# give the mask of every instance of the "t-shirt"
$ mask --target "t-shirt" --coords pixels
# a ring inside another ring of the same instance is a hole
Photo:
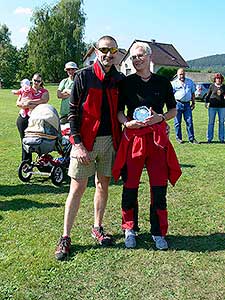
[[[172,82],[173,90],[176,101],[177,100],[184,102],[188,102],[192,100],[192,96],[196,89],[196,87],[193,81],[189,78],[185,78],[184,82],[180,81],[182,80],[177,79]]]
[[[133,119],[133,113],[136,108],[142,106],[152,107],[155,112],[162,115],[164,106],[165,104],[168,110],[176,107],[176,102],[174,96],[172,87],[170,82],[164,77],[156,74],[152,74],[149,80],[146,82],[141,79],[141,77],[136,74],[132,74],[127,77],[122,83],[120,88],[119,99],[119,111],[124,111],[126,105],[127,109],[127,115],[129,119]]]
[[[206,103],[209,103],[209,107],[220,108],[224,108],[225,106],[225,85],[222,84],[220,87],[216,86],[214,83],[210,85],[208,92],[206,96]]]
[[[74,81],[74,80],[69,77],[64,79],[60,82],[58,89],[59,90],[62,92],[65,90],[67,90],[71,91]],[[66,116],[68,115],[70,110],[69,105],[70,97],[64,99],[63,98],[61,102],[60,113],[61,117]]]
[[[32,88],[31,89],[29,96],[27,92],[26,91],[25,95],[23,91],[21,91],[21,97],[26,98],[30,98],[32,100],[39,100],[46,91],[47,93],[47,89],[43,88],[40,89],[36,91]],[[19,113],[23,117],[29,116],[31,111],[27,108],[28,109],[21,109]]]

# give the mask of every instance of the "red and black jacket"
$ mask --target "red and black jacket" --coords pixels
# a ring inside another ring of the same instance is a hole
[[[71,130],[71,134],[70,141],[74,144],[82,142],[87,150],[91,151],[99,128],[101,117],[101,109],[103,93],[103,82],[106,74],[103,69],[98,59],[93,65],[83,69],[76,74],[70,100],[70,110],[69,119]],[[118,148],[121,136],[121,126],[117,119],[118,105],[118,95],[119,85],[125,76],[121,73],[118,72],[114,66],[112,66],[110,72],[110,79],[106,89],[107,98],[110,110],[110,115],[112,127],[112,133],[113,145],[115,150]]]

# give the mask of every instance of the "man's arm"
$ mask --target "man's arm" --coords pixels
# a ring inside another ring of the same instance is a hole
[[[167,121],[175,117],[177,113],[177,109],[176,108],[172,108],[170,109],[165,113],[163,114],[165,119],[165,121]]]
[[[78,73],[75,77],[70,99],[70,107],[69,120],[71,132],[70,140],[73,145],[73,147],[71,151],[71,157],[72,157],[76,158],[79,163],[87,165],[90,163],[90,159],[89,154],[87,150],[84,146],[81,139],[80,132],[80,125],[81,119],[79,114],[80,108],[82,104],[82,95],[83,97],[85,87],[80,74],[78,76]]]
[[[70,93],[69,93],[67,89],[67,91],[63,91],[57,90],[57,95],[58,99],[65,99],[69,97],[70,97]]]
[[[68,91],[69,90],[65,91],[65,83],[66,79],[63,79],[60,83],[58,87],[57,94],[58,99],[65,99],[71,96],[69,95],[72,94]]]

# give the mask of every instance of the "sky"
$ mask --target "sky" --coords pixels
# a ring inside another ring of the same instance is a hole
[[[83,0],[83,10],[86,16],[84,40],[89,43],[95,41],[103,35],[111,35],[117,39],[119,47],[128,49],[131,43],[136,39],[150,41],[152,38],[161,43],[168,43],[173,45],[185,60],[189,60],[212,55],[225,53],[225,0],[189,0],[185,1],[179,0]],[[20,49],[26,42],[27,33],[32,24],[30,20],[34,9],[45,4],[53,5],[59,1],[51,0],[16,0],[12,1],[0,0],[0,25],[6,24],[10,31],[12,44]]]

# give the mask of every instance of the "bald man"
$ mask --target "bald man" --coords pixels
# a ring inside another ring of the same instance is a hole
[[[174,120],[175,131],[176,135],[176,139],[179,144],[183,143],[181,126],[182,120],[182,114],[186,124],[186,128],[189,142],[193,144],[199,144],[194,135],[194,129],[193,124],[192,111],[195,107],[195,93],[196,87],[194,83],[191,79],[185,77],[185,70],[181,68],[177,72],[177,79],[172,82],[174,96],[176,100],[177,104],[176,106],[177,110],[177,114]]]

